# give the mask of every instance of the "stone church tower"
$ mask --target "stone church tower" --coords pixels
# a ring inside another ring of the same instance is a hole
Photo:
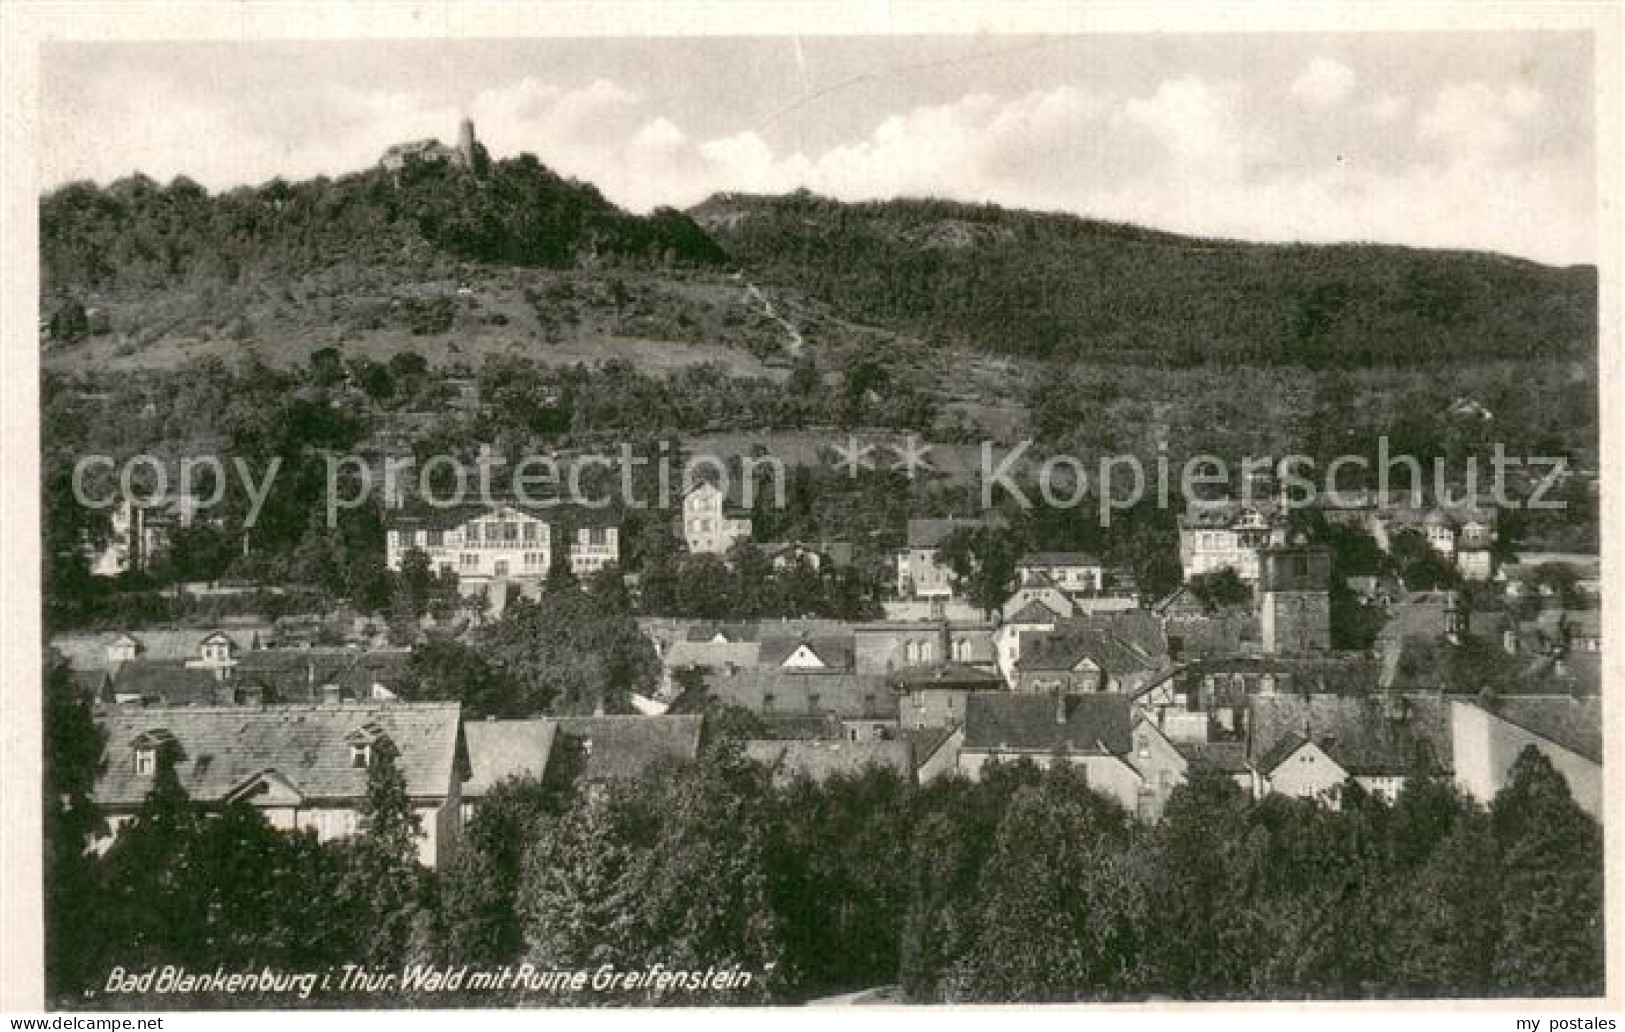
[[[456,148],[460,162],[463,167],[471,170],[475,168],[475,133],[473,120],[465,117],[460,124]]]
[[[1327,548],[1312,544],[1300,531],[1287,544],[1266,548],[1260,552],[1259,604],[1262,644],[1265,651],[1275,655],[1330,650],[1330,611],[1329,590],[1331,557]]]

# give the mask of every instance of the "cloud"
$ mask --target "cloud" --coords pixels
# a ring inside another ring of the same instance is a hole
[[[1310,61],[1303,71],[1290,85],[1289,92],[1298,99],[1315,108],[1330,108],[1342,103],[1353,91],[1356,79],[1354,71],[1342,62],[1326,57],[1316,57]]]
[[[1523,130],[1542,106],[1543,99],[1538,92],[1519,84],[1498,90],[1482,81],[1448,85],[1440,89],[1427,109],[1419,115],[1417,125],[1419,138],[1438,145],[1450,156],[1455,158],[1486,159],[1514,149],[1521,141]]]
[[[1375,98],[1365,106],[1364,111],[1372,119],[1380,123],[1392,123],[1399,119],[1409,108],[1409,102],[1406,98],[1389,93],[1385,93]]]
[[[813,148],[787,146],[787,137],[714,118],[705,131],[659,98],[605,78],[569,84],[531,76],[480,91],[464,105],[427,101],[414,91],[296,84],[274,97],[237,98],[152,74],[73,84],[69,103],[57,101],[41,133],[42,176],[48,183],[78,177],[107,181],[139,168],[162,180],[183,172],[214,190],[267,178],[339,174],[370,165],[390,143],[427,136],[449,139],[463,116],[474,117],[480,137],[497,157],[528,150],[559,172],[594,182],[611,199],[635,210],[692,204],[719,190],[776,193],[802,188],[848,200],[922,195],[1061,211],[1197,234],[1268,240],[1372,240],[1502,250],[1559,262],[1590,259],[1595,252],[1589,149],[1550,135],[1552,100],[1530,86],[1474,82],[1435,84],[1432,92],[1388,92],[1351,105],[1353,80],[1317,57],[1291,87],[1303,104],[1283,103],[1280,91],[1196,74],[1174,74],[1124,93],[1066,85],[1017,92],[969,91],[877,114],[867,127]],[[1343,113],[1312,106],[1336,96]]]

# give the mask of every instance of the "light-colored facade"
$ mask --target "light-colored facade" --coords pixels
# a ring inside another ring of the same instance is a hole
[[[496,581],[538,583],[546,577],[553,558],[553,529],[548,520],[513,506],[500,506],[471,517],[445,520],[401,520],[387,532],[387,564],[392,571],[401,569],[406,553],[415,548],[425,553],[434,571],[455,573],[462,588],[480,587]]]
[[[1583,702],[1563,697],[1501,700],[1491,708],[1476,701],[1451,701],[1451,733],[1456,785],[1465,793],[1486,804],[1505,786],[1510,769],[1526,747],[1538,750],[1566,780],[1575,802],[1585,811],[1601,821],[1604,803],[1601,755],[1600,706],[1595,700]],[[1554,731],[1558,728],[1580,731],[1559,742]]]
[[[749,517],[731,510],[722,491],[709,482],[700,482],[683,497],[682,535],[689,552],[696,554],[724,554],[737,542],[751,537],[752,522]]]
[[[1284,524],[1259,509],[1247,507],[1237,508],[1193,505],[1179,520],[1180,557],[1184,578],[1188,581],[1197,576],[1232,568],[1243,582],[1252,584],[1260,577],[1260,552],[1268,546],[1283,544],[1286,539]]]
[[[610,526],[584,526],[576,529],[569,545],[569,560],[572,573],[579,579],[584,579],[595,574],[607,566],[618,565],[620,560],[618,527]]]

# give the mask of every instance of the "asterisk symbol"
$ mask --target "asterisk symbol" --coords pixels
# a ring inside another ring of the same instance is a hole
[[[868,456],[874,449],[872,445],[862,444],[855,435],[851,435],[845,448],[838,444],[832,447],[838,457],[835,463],[836,467],[845,466],[851,479],[856,479],[861,469],[873,469],[873,462]]]
[[[900,459],[893,469],[901,468],[912,481],[917,472],[932,472],[935,468],[926,460],[933,446],[927,444],[923,444],[915,434],[910,434],[903,445],[890,445]]]

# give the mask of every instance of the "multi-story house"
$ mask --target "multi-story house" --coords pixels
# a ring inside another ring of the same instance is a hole
[[[1286,527],[1282,519],[1259,508],[1223,503],[1194,503],[1178,519],[1180,555],[1184,577],[1188,581],[1199,575],[1232,567],[1243,582],[1256,583],[1260,573],[1260,553],[1265,547],[1286,543]]]
[[[176,774],[194,802],[208,809],[243,801],[255,807],[272,827],[287,830],[312,829],[321,842],[357,834],[370,771],[385,740],[392,745],[411,805],[418,818],[417,848],[420,861],[431,868],[451,858],[461,832],[460,789],[467,767],[460,731],[460,711],[458,703],[347,703],[310,705],[109,707],[98,710],[95,718],[106,739],[91,800],[107,818],[109,833],[93,845],[104,850],[138,811],[151,788],[163,750],[173,750]]]
[[[1017,573],[1022,582],[1041,576],[1069,595],[1093,595],[1101,593],[1105,588],[1106,568],[1099,558],[1079,552],[1041,552],[1024,554],[1018,562]]]
[[[730,505],[723,491],[708,481],[699,481],[684,495],[681,521],[681,535],[690,552],[696,554],[724,554],[738,541],[751,537],[752,521],[748,512]]]
[[[962,530],[1000,529],[1004,523],[995,519],[970,519],[950,517],[941,519],[917,519],[908,521],[905,548],[896,555],[898,598],[944,602],[955,599],[957,594],[952,571],[941,559],[940,548],[949,536]]]
[[[570,539],[568,554],[571,572],[579,579],[584,579],[611,565],[619,565],[620,560],[618,527],[607,525],[577,525]]]
[[[539,583],[547,576],[553,557],[553,524],[539,512],[514,504],[504,504],[493,508],[449,510],[396,518],[387,535],[387,564],[391,570],[400,570],[406,553],[414,548],[425,553],[434,571],[455,573],[462,590],[473,590],[496,582]]]

